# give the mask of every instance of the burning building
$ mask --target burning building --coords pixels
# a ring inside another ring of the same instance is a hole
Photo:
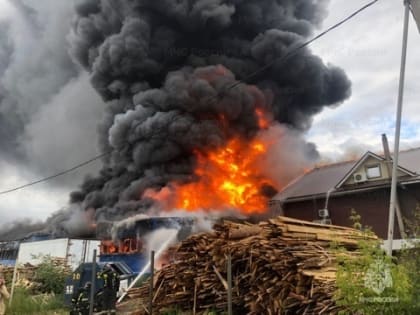
[[[10,242],[0,242],[0,265],[7,266],[14,265],[18,254],[19,244],[20,243],[16,241],[12,241]]]
[[[343,71],[335,66],[325,64],[307,48],[302,49],[284,62],[275,62],[309,37],[321,23],[326,14],[326,2],[301,1],[230,1],[135,1],[79,0],[76,6],[76,14],[70,35],[71,55],[90,75],[92,84],[106,103],[103,120],[99,127],[101,151],[107,154],[103,160],[103,168],[97,176],[86,179],[79,189],[71,194],[71,203],[80,205],[86,211],[92,211],[95,224],[105,221],[117,222],[140,213],[157,214],[183,208],[188,212],[233,210],[244,215],[257,214],[265,211],[267,202],[287,181],[318,157],[314,144],[305,142],[302,135],[310,126],[312,116],[327,106],[335,106],[350,96],[350,83]]]
[[[126,263],[130,267],[133,272],[138,273],[146,265],[149,258],[149,254],[151,250],[159,250],[161,244],[167,242],[167,245],[182,240],[192,233],[196,223],[194,218],[190,217],[149,217],[142,215],[117,222],[102,222],[98,224],[96,231],[97,237],[101,239],[99,251],[100,255],[100,262],[113,262],[117,261]],[[157,240],[158,244],[154,244],[153,239]],[[112,238],[108,237],[112,234]]]
[[[182,0],[178,1],[166,0],[76,0],[74,20],[68,38],[70,56],[89,74],[92,85],[104,101],[102,121],[98,127],[100,149],[103,154],[103,168],[94,176],[88,177],[70,197],[70,206],[47,219],[43,232],[59,237],[89,236],[98,237],[95,233],[105,226],[123,227],[119,223],[143,213],[151,217],[176,216],[173,210],[182,210],[185,217],[212,213],[217,216],[233,215],[242,217],[264,214],[271,197],[298,173],[303,171],[319,157],[315,145],[304,140],[304,132],[310,128],[312,117],[326,106],[336,106],[350,96],[350,83],[342,69],[326,64],[306,46],[287,58],[283,58],[310,37],[321,24],[327,13],[327,1],[287,0]],[[111,229],[99,238],[107,239],[102,245],[103,252],[110,254],[121,249],[131,251],[143,247],[136,234],[146,234],[150,229],[124,237],[133,230],[129,229],[120,235],[113,234]]]

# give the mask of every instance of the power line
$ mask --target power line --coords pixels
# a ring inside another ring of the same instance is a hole
[[[224,93],[236,87],[274,65],[276,63],[281,63],[285,62],[288,58],[295,55],[299,51],[305,47],[309,46],[312,43],[342,25],[356,16],[360,13],[365,10],[380,0],[374,0],[357,10],[347,17],[319,34],[311,39],[299,45],[287,53],[283,56],[274,59],[270,62],[261,67],[257,70],[251,73],[244,78],[235,82],[227,87],[222,93],[218,93],[214,98],[209,99],[209,102],[216,100]],[[0,196],[1,195],[9,193],[50,180],[63,175],[67,174],[71,172],[103,157],[110,154],[112,152],[107,152],[93,158],[89,160],[79,164],[71,168],[50,176],[18,187],[0,192]]]
[[[97,160],[110,154],[112,152],[106,152],[79,164],[74,166],[71,168],[60,172],[50,176],[31,182],[8,190],[2,191],[0,191],[0,195],[1,195],[9,193],[29,187],[55,178],[69,173],[73,171],[91,163]]]
[[[311,39],[301,44],[285,54],[286,55],[274,59],[270,62],[261,67],[257,70],[248,75],[244,78],[235,82],[226,89],[229,90],[241,84],[269,68],[276,63],[281,63],[285,61],[290,57],[295,55],[299,51],[327,34],[333,30],[339,27],[359,14],[380,0],[374,0],[360,8],[344,19],[332,26],[327,29]]]

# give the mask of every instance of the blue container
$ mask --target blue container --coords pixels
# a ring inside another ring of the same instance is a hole
[[[106,254],[101,254],[99,257],[99,261],[103,263],[106,262],[123,262],[128,265],[133,272],[134,273],[139,273],[148,262],[148,260],[146,256],[142,253],[128,253]]]
[[[16,262],[16,260],[14,259],[0,259],[0,265],[6,266],[11,267],[9,266],[14,266]]]

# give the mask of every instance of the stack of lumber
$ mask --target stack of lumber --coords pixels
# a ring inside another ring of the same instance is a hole
[[[19,265],[17,268],[17,279],[32,279],[36,270],[36,267],[30,264],[27,264],[23,265]],[[1,266],[0,270],[9,283],[13,277],[13,275],[15,267],[13,266]]]
[[[215,226],[213,232],[194,235],[169,250],[170,262],[156,273],[153,293],[154,313],[158,314],[167,309],[189,310],[196,314],[200,314],[209,309],[220,311],[227,310],[227,257],[231,255],[232,267],[232,294],[234,314],[336,314],[340,309],[333,301],[335,286],[337,251],[332,249],[331,242],[349,250],[347,255],[357,255],[358,240],[367,237],[356,230],[338,226],[324,225],[283,217],[279,217],[256,225],[227,222]],[[138,308],[130,314],[147,314],[146,308],[140,305],[148,305],[149,285],[130,290],[128,296],[137,301]]]
[[[16,274],[15,285],[26,288],[31,289],[35,292],[43,292],[43,283],[38,283],[36,274],[39,267],[26,262],[25,264],[19,265],[16,270]],[[50,262],[54,267],[59,267],[64,273],[71,274],[71,267],[66,264],[66,259],[59,257],[51,257]],[[10,288],[13,277],[15,266],[0,266],[0,271],[6,279],[7,286]]]

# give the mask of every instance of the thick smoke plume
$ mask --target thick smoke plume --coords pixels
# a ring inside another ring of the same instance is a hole
[[[39,0],[14,0],[12,1],[2,1],[0,17],[0,161],[6,161],[33,173],[26,181],[55,173],[97,154],[97,134],[95,128],[100,119],[103,108],[103,102],[96,92],[89,84],[89,76],[72,59],[69,53],[68,35],[74,13],[74,5],[71,1]],[[54,184],[68,188],[75,186],[83,177],[79,175],[58,178]],[[98,168],[91,168],[95,173]]]
[[[292,170],[301,170],[304,164],[317,158],[316,148],[303,140],[303,134],[310,128],[312,117],[326,106],[335,106],[350,96],[350,82],[340,68],[325,64],[306,47],[284,63],[277,62],[251,78],[247,76],[282,56],[307,39],[321,24],[326,15],[328,1],[288,0],[133,0],[76,0],[75,15],[67,39],[70,46],[68,50],[73,60],[88,73],[92,86],[100,95],[104,103],[102,121],[98,127],[99,148],[108,154],[98,175],[85,180],[78,191],[71,193],[71,207],[53,215],[47,224],[54,233],[68,233],[85,211],[93,215],[96,222],[121,220],[140,213],[148,213],[155,203],[152,198],[142,197],[146,190],[170,189],[172,184],[181,185],[199,180],[194,171],[196,163],[196,151],[205,152],[222,147],[232,139],[237,138],[247,141],[257,137],[277,139],[284,144],[273,146],[272,152],[281,154],[278,163],[291,164],[286,170],[276,165],[275,182],[281,184],[294,176]],[[11,47],[4,41],[0,58],[0,70],[9,62]],[[68,67],[67,59],[63,59],[69,71],[64,82],[75,76],[86,78],[74,64]],[[265,162],[269,168],[276,164],[276,154],[270,154]],[[262,126],[259,112],[271,121],[268,128]],[[30,123],[29,130],[42,135],[36,124]],[[44,114],[52,107],[47,106],[37,112]],[[10,136],[7,141],[10,147],[15,137]],[[100,104],[92,96],[93,104]],[[69,95],[75,95],[74,90],[70,89]],[[38,146],[29,146],[33,152]],[[82,106],[76,106],[81,114]],[[20,122],[18,128],[26,125]],[[90,105],[88,100],[83,107]]]
[[[19,240],[24,238],[45,228],[46,228],[46,223],[40,222],[35,222],[29,219],[17,221],[11,223],[7,226],[2,227],[0,234],[0,241],[6,241]]]
[[[110,152],[99,175],[86,180],[79,191],[72,194],[72,201],[82,203],[85,209],[96,209],[96,220],[118,220],[147,210],[154,201],[141,197],[146,189],[153,188],[157,190],[171,183],[184,184],[197,179],[194,173],[195,158],[193,150],[205,151],[225,145],[232,138],[253,139],[261,129],[257,110],[263,111],[292,134],[298,134],[310,128],[312,116],[321,111],[324,106],[334,106],[350,95],[350,84],[342,69],[324,63],[308,49],[304,49],[285,63],[276,63],[247,82],[231,86],[302,43],[321,23],[326,14],[327,1],[225,0],[140,1],[81,0],[76,5],[77,14],[70,36],[72,57],[90,73],[92,84],[107,103],[104,119],[99,128],[102,152]],[[297,154],[306,155],[308,160],[317,154],[312,144],[304,144]]]
[[[154,201],[140,197],[147,188],[161,189],[171,183],[184,184],[195,180],[193,150],[207,150],[221,146],[234,137],[252,139],[260,130],[256,109],[269,113],[273,119],[295,134],[310,128],[311,118],[325,106],[333,106],[343,101],[350,94],[350,83],[341,69],[324,63],[306,48],[284,63],[276,63],[247,82],[231,86],[292,49],[307,38],[321,22],[326,13],[326,1],[231,0],[165,1],[78,1],[76,8],[77,14],[70,37],[72,56],[90,73],[92,84],[106,102],[105,115],[99,130],[100,145],[104,152],[111,152],[99,176],[86,180],[79,191],[72,194],[73,202],[81,202],[85,209],[96,209],[96,220],[117,220],[145,211]],[[311,144],[306,144],[299,154],[313,156],[316,152]]]
[[[100,122],[104,103],[98,94],[89,83],[89,75],[70,57],[67,37],[74,14],[74,1],[39,0],[2,0],[1,4],[0,17],[0,167],[2,175],[0,182],[0,190],[6,190],[61,171],[98,154],[96,126]],[[38,221],[45,217],[65,201],[65,194],[81,182],[87,172],[97,173],[100,165],[99,161],[80,170],[46,183],[38,189],[29,190],[29,195],[25,191],[1,196],[0,211],[0,231],[10,230],[10,226],[14,226],[18,236],[23,230],[31,231],[36,226],[25,220],[15,225],[11,225],[11,217],[36,216]]]

